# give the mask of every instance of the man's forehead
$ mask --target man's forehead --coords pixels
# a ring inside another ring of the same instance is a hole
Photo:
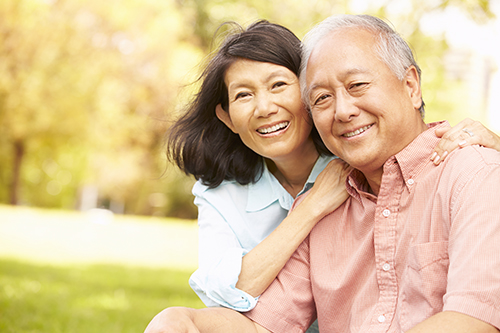
[[[376,34],[369,30],[358,27],[344,27],[330,32],[324,35],[316,44],[313,48],[308,61],[309,65],[316,58],[334,54],[348,56],[355,49],[363,49],[365,53],[375,52],[374,47],[377,42]]]
[[[314,47],[308,60],[306,75],[307,84],[311,86],[311,80],[316,79],[327,74],[330,70],[334,70],[336,74],[346,76],[360,74],[367,74],[372,72],[373,62],[375,59],[380,60],[375,53],[374,43],[376,42],[373,33],[364,29],[354,28],[343,28],[325,35]],[[341,64],[346,66],[339,66]]]

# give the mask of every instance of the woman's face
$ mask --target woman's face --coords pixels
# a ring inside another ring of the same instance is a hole
[[[217,106],[217,115],[233,132],[238,134],[245,145],[258,154],[277,162],[284,159],[300,157],[305,151],[310,153],[310,149],[315,149],[310,135],[312,128],[312,121],[302,103],[298,78],[294,73],[285,67],[270,63],[260,62],[244,59],[240,59],[233,63],[225,73],[225,83],[228,90],[229,114]]]

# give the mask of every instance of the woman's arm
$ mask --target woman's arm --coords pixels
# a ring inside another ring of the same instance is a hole
[[[247,311],[255,306],[256,300],[251,296],[239,290],[235,287],[241,267],[242,258],[244,254],[248,252],[242,245],[237,235],[242,232],[235,229],[226,219],[238,217],[238,212],[242,207],[236,207],[236,203],[228,198],[234,193],[225,191],[211,195],[205,192],[204,187],[197,183],[192,191],[196,195],[195,202],[198,207],[198,239],[198,258],[199,266],[189,279],[190,286],[207,306],[224,306],[240,311]],[[236,223],[245,223],[241,219]]]
[[[434,150],[434,154],[431,156],[431,160],[437,165],[445,159],[449,153],[455,149],[477,144],[500,151],[500,137],[496,134],[485,127],[479,122],[467,118],[453,127],[447,127],[436,129],[436,135],[442,138]]]
[[[330,162],[317,178],[315,184],[302,202],[293,210],[289,214],[273,232],[247,254],[243,258],[242,266],[236,287],[255,297],[263,293],[274,279],[297,248],[307,236],[318,221],[341,205],[348,197],[345,186],[345,180],[351,168],[344,162],[339,159],[335,159]]]

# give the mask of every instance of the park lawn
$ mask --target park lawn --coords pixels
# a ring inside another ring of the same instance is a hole
[[[19,333],[29,332],[52,333],[66,332],[79,333],[87,332],[91,333],[100,332],[112,333],[143,332],[151,318],[165,307],[174,306],[205,307],[188,285],[189,272],[164,269],[140,268],[114,265],[56,266],[37,264],[5,259],[0,259],[0,332],[8,333],[12,332]]]

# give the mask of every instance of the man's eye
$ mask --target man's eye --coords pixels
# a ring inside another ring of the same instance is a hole
[[[319,104],[330,96],[331,95],[328,95],[326,94],[321,96],[315,100],[314,105],[318,105]]]
[[[281,81],[277,82],[273,84],[273,88],[276,88],[286,85],[286,83]]]
[[[351,85],[351,89],[361,88],[362,87],[368,84],[365,82],[357,82],[359,83],[355,83]]]

